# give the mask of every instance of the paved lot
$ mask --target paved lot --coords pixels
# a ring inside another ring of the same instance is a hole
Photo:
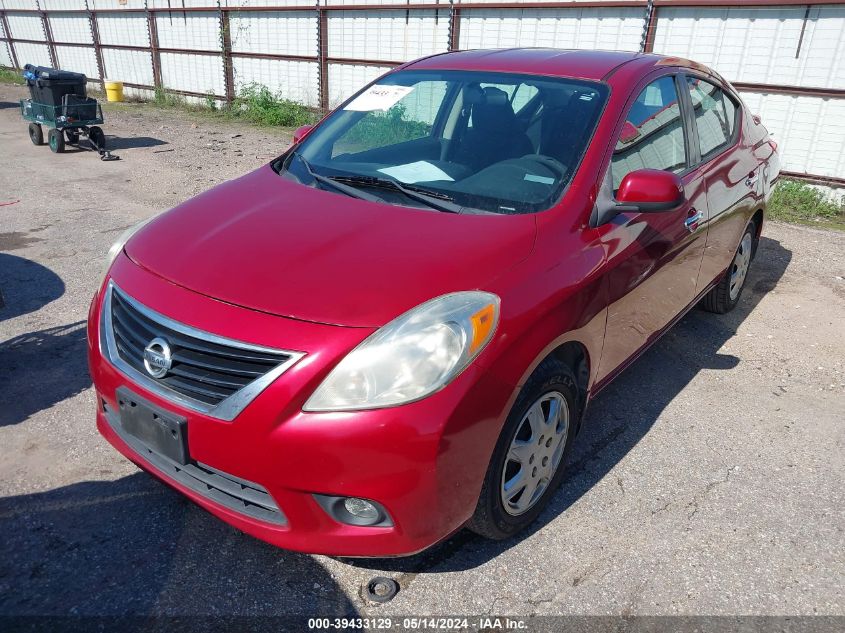
[[[286,136],[131,107],[107,114],[106,131],[122,161],[102,164],[92,152],[57,155],[31,145],[14,105],[22,90],[0,85],[0,286],[5,302],[0,315],[0,614],[380,614],[845,614],[845,429],[845,238],[843,234],[768,224],[740,307],[722,317],[695,310],[594,402],[569,463],[567,480],[532,531],[506,543],[490,543],[465,532],[425,554],[408,559],[354,562],[282,552],[233,530],[136,469],[98,437],[93,423],[94,398],[84,356],[86,306],[100,279],[103,255],[122,229],[213,184],[257,167],[286,146]],[[361,600],[360,585],[377,572],[399,579],[402,589],[393,602],[377,607]]]

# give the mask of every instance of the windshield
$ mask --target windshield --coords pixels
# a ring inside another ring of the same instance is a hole
[[[573,176],[591,138],[609,90],[603,83],[517,74],[463,71],[405,71],[388,74],[333,113],[292,153],[282,158],[275,168],[305,184],[347,195],[394,204],[455,212],[529,213],[547,209],[556,201]]]

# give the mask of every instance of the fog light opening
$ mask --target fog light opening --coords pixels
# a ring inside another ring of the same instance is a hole
[[[344,509],[351,515],[368,524],[373,524],[378,522],[380,518],[380,513],[377,507],[372,503],[364,499],[356,498],[346,498],[344,501]]]
[[[335,520],[343,524],[364,527],[393,527],[393,521],[384,507],[377,502],[357,497],[327,496],[329,495],[313,494],[314,498],[321,507]]]

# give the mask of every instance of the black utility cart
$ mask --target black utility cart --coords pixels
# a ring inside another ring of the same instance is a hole
[[[20,100],[21,114],[29,122],[29,135],[34,145],[44,144],[43,126],[48,127],[47,140],[51,150],[57,153],[64,151],[66,142],[72,145],[80,145],[80,139],[86,139],[104,161],[113,158],[106,149],[106,136],[98,125],[104,122],[101,108],[96,99],[88,97],[86,93],[86,78],[84,74],[27,64],[24,68],[24,73],[30,93],[30,98]]]

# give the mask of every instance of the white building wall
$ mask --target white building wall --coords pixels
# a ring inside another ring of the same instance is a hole
[[[93,44],[93,40],[89,20],[87,16],[73,13],[57,13],[53,14],[49,14],[49,21],[52,34],[54,41],[61,42],[74,43]]]
[[[763,8],[660,8],[654,47],[656,53],[681,56],[707,64],[732,81],[741,82],[845,89],[845,5],[838,6],[811,7],[802,39],[801,34],[806,8],[802,6]]]
[[[88,79],[99,79],[99,70],[97,64],[96,55],[93,48],[87,48],[71,46],[56,46],[56,53],[58,60],[58,64],[60,68],[73,69],[74,72],[79,72],[85,74]]]
[[[186,12],[173,11],[164,13],[155,13],[155,19],[159,48],[180,48],[202,50],[220,50],[221,45],[220,32],[220,20],[218,12]]]
[[[462,14],[460,30],[460,45],[461,49],[529,46],[582,49],[639,50],[643,26],[643,10],[635,8],[574,8],[570,9],[507,9],[471,10]]]
[[[760,115],[764,124],[778,143],[783,162],[782,168],[787,171],[834,177],[845,178],[845,100],[777,94],[767,94],[743,92],[741,96],[752,112]]]
[[[448,10],[436,17],[434,10],[390,11],[346,11],[328,14],[328,57],[393,61],[408,61],[445,50],[448,40]]]
[[[31,14],[24,14],[8,13],[7,18],[8,24],[13,38],[45,41],[45,36],[42,23],[40,16]],[[28,8],[35,8],[31,6]]]
[[[277,12],[259,12],[232,13],[229,20],[232,48],[233,52],[243,52],[288,55],[317,56],[317,13],[312,11],[304,12],[295,11]]]
[[[26,43],[15,43],[15,49],[18,61],[22,66],[29,64],[48,67],[52,65],[49,50],[46,44]]]

